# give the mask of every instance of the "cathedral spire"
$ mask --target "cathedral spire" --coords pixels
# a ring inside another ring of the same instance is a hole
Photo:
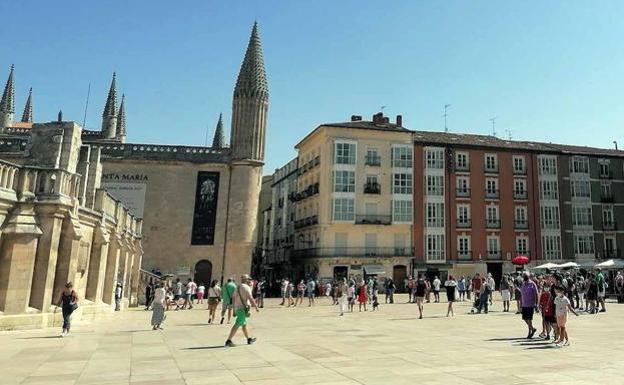
[[[233,160],[253,160],[262,162],[264,158],[266,123],[267,119],[269,95],[258,25],[254,23],[247,48],[236,83],[233,96],[233,103],[230,146]]]
[[[123,142],[125,142],[126,134],[127,136],[126,129],[126,125],[125,102],[125,96],[123,93],[117,117],[117,137]]]
[[[218,122],[216,127],[212,145],[213,148],[223,148],[224,146],[224,138],[223,127],[222,114],[220,113]]]
[[[108,95],[105,106],[102,116],[102,133],[104,138],[110,139],[115,138],[117,130],[116,128],[117,122],[117,104],[116,97],[117,93],[116,86],[116,73],[114,72],[109,90]]]
[[[3,131],[6,127],[10,127],[13,123],[14,111],[14,67],[12,64],[10,68],[10,73],[6,83],[2,97],[0,101],[0,131]]]
[[[28,98],[27,99],[22,116],[21,121],[22,122],[28,122],[32,123],[33,121],[33,117],[32,96],[32,86],[29,90]]]

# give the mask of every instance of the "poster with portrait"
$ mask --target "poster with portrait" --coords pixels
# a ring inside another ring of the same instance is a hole
[[[191,241],[192,245],[214,245],[214,236],[216,224],[217,204],[218,197],[219,179],[220,174],[217,172],[207,172],[202,171],[198,172],[195,196],[195,202]]]

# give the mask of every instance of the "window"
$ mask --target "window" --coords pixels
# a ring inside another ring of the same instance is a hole
[[[346,249],[348,245],[348,233],[335,233],[335,247],[338,249]]]
[[[558,188],[557,181],[548,180],[544,180],[540,182],[540,198],[543,199],[558,199]]]
[[[497,223],[499,219],[499,217],[498,212],[499,214],[498,206],[487,206],[487,222],[490,223]]]
[[[514,179],[514,197],[517,198],[526,198],[527,196],[526,180],[524,179]]]
[[[558,235],[543,235],[542,238],[542,243],[543,255],[545,259],[561,259],[560,236]]]
[[[547,229],[559,229],[560,225],[559,214],[559,210],[558,206],[542,206],[540,211],[541,221],[541,227]]]
[[[376,175],[367,175],[366,178],[366,185],[369,186],[376,186],[378,183],[378,176]]]
[[[557,175],[557,169],[556,158],[553,156],[538,156],[539,174],[542,175]]]
[[[497,159],[497,155],[495,154],[485,154],[485,170],[486,172],[491,171],[497,171],[498,169]]]
[[[462,152],[457,152],[456,155],[456,169],[459,170],[466,170],[466,172],[469,168],[468,155],[468,153]]]
[[[496,257],[500,256],[500,241],[498,236],[488,236],[487,239],[487,250],[488,256],[492,257]]]
[[[582,235],[574,235],[574,245],[576,254],[594,254],[594,240],[592,234],[584,234]]]
[[[585,173],[585,174],[589,173],[589,161],[587,157],[583,157],[575,156],[570,159],[570,173]]]
[[[494,196],[498,196],[498,180],[495,178],[490,178],[486,179],[486,196],[490,197]]]
[[[351,171],[334,171],[334,192],[355,192],[355,172]]]
[[[525,160],[524,156],[513,156],[513,170],[514,174],[524,174],[526,171],[525,164]]]
[[[333,200],[333,221],[354,221],[355,217],[355,200],[350,198],[337,198]]]
[[[572,197],[583,198],[588,198],[591,196],[590,189],[590,184],[589,180],[571,180],[570,183],[571,189],[571,193]]]
[[[412,151],[411,147],[392,147],[392,167],[408,168],[412,168]]]
[[[515,209],[515,221],[518,223],[526,223],[527,221],[527,208],[524,206],[516,206]]]
[[[365,236],[365,255],[375,255],[377,252],[377,234],[375,233],[366,233]]]
[[[601,198],[604,200],[611,199],[613,198],[612,194],[612,190],[611,188],[612,186],[610,181],[601,181]]]
[[[592,211],[591,206],[585,207],[572,205],[572,217],[573,225],[578,226],[592,226]]]
[[[376,166],[380,165],[380,158],[378,154],[378,150],[375,148],[367,148],[367,150],[365,162],[366,165]]]
[[[394,173],[393,176],[393,194],[412,194],[412,174],[408,173]]]
[[[528,253],[528,239],[525,237],[516,237],[516,254],[521,255],[527,255]]]
[[[431,168],[442,169],[444,168],[444,149],[426,149],[426,156],[427,168]]]
[[[603,224],[608,226],[614,224],[614,215],[613,206],[608,205],[610,206],[603,206],[602,209],[602,216]]]
[[[335,144],[335,164],[356,164],[356,145],[353,143],[343,143],[339,142]]]
[[[442,176],[431,175],[427,175],[426,180],[427,178],[427,195],[435,195],[439,196],[444,195],[444,177]]]
[[[470,206],[466,204],[460,204],[462,205],[457,205],[457,219],[458,223],[461,223],[468,224],[470,220]]]
[[[393,200],[392,204],[393,210],[393,222],[397,222],[410,223],[412,222],[412,216],[413,210],[412,201],[406,200]]]
[[[442,261],[445,259],[444,254],[444,234],[431,234],[427,236],[426,249],[427,260],[432,261]]]
[[[456,179],[457,191],[457,195],[460,196],[468,196],[469,192],[469,179],[466,177],[457,177]]]
[[[457,240],[458,254],[460,258],[470,258],[471,247],[470,246],[470,236],[468,235],[461,235],[463,236],[459,236]]]
[[[599,163],[599,167],[600,177],[609,177],[611,176],[610,167],[610,161],[607,159],[600,159],[598,161]]]
[[[444,203],[427,203],[427,207],[426,220],[427,227],[444,227]]]
[[[408,247],[406,246],[408,237],[406,234],[394,234],[394,246],[395,252],[394,250],[395,255],[409,255],[410,251]]]

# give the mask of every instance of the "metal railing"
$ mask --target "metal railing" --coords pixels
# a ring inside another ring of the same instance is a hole
[[[376,183],[372,182],[370,183],[365,183],[364,186],[363,192],[366,194],[381,194],[381,188],[379,183]]]
[[[487,253],[487,259],[490,260],[500,260],[502,255],[500,251],[496,251],[488,250]]]
[[[456,197],[470,197],[470,188],[457,188],[456,191]]]
[[[514,199],[519,199],[524,200],[528,198],[528,191],[524,190],[514,190]]]
[[[295,222],[294,229],[299,229],[318,224],[318,215],[314,215],[312,216],[297,220]]]
[[[318,248],[311,248],[294,250],[292,255],[296,258],[332,257],[340,257],[344,256],[351,257],[365,257],[369,256],[382,257],[407,256],[413,256],[413,249],[409,247],[320,247]]]
[[[366,155],[365,160],[365,165],[370,166],[380,166],[381,164],[381,157],[378,155]]]
[[[362,215],[356,215],[355,224],[379,225],[390,225],[392,222],[392,215],[374,215],[364,214]]]
[[[471,228],[471,219],[457,219],[456,223],[456,227],[459,228]]]
[[[617,222],[615,221],[604,221],[603,220],[602,225],[603,230],[608,231],[612,231],[617,230]]]
[[[498,199],[500,196],[500,191],[497,189],[486,189],[485,194],[485,198],[488,199]]]
[[[487,221],[486,219],[486,228],[489,229],[500,229],[501,227],[501,221],[499,220],[492,220],[488,219]]]
[[[526,220],[515,220],[515,229],[528,229],[528,221]]]
[[[472,260],[472,253],[471,251],[463,250],[458,250],[457,253],[457,259],[460,260]]]

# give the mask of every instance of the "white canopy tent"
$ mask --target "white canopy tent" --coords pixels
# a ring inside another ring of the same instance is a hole
[[[554,263],[549,262],[535,267],[532,269],[541,270],[546,269],[544,270],[556,269],[560,267],[560,266]]]
[[[617,260],[611,259],[595,265],[594,268],[599,268],[609,270],[613,270],[624,269],[624,260]]]
[[[577,268],[581,266],[578,263],[574,262],[567,262],[558,266],[558,268],[564,269],[571,268]]]

